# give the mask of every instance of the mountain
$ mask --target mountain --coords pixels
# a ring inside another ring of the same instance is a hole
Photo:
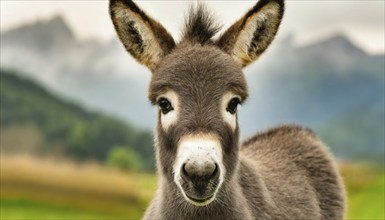
[[[371,158],[379,161],[384,159],[384,99],[385,78],[384,55],[369,55],[353,44],[344,36],[339,35],[307,46],[297,47],[289,41],[283,41],[270,51],[258,66],[245,70],[255,96],[250,101],[244,126],[250,128],[256,124],[269,127],[279,123],[297,123],[313,128],[332,149],[338,157],[348,159]]]
[[[1,70],[0,75],[0,99],[1,153],[13,153],[52,154],[60,156],[67,156],[79,160],[97,160],[102,162],[106,161],[110,151],[116,148],[125,148],[137,154],[144,162],[143,169],[153,169],[154,163],[152,150],[153,146],[151,133],[134,127],[102,114],[88,111],[71,102],[65,101],[51,94],[35,82],[19,76],[14,72]]]
[[[257,107],[259,111],[265,111],[262,115],[277,114],[279,119],[294,120],[299,119],[303,123],[316,127],[325,120],[329,120],[337,114],[341,114],[350,109],[363,105],[382,105],[384,101],[384,56],[370,56],[355,46],[346,38],[342,36],[337,36],[318,43],[302,47],[295,47],[288,45],[279,48],[269,54],[268,60],[264,60],[262,68],[248,70],[248,75],[252,85],[265,94],[270,94],[271,98],[261,95],[257,98],[264,102],[250,105]],[[271,120],[276,116],[273,115]]]
[[[51,20],[43,21],[37,21],[32,24],[28,24],[19,28],[8,31],[2,35],[2,46],[9,47],[13,47],[18,46],[19,42],[23,42],[24,49],[29,50],[38,50],[40,54],[48,56],[54,55],[62,50],[65,50],[71,47],[76,41],[75,37],[71,29],[67,26],[65,22],[61,16],[54,16]]]
[[[384,136],[385,132],[384,125],[385,119],[383,107],[366,106],[362,106],[350,110],[328,121],[318,129],[320,136],[326,141],[329,146],[335,146],[333,149],[337,155],[342,155],[346,158],[360,160],[366,160],[384,163],[384,146],[385,140]]]
[[[101,42],[94,40],[78,41],[62,16],[56,16],[51,19],[39,21],[12,29],[1,34],[1,67],[18,70],[26,76],[35,80],[54,93],[84,104],[87,108],[105,111],[125,120],[147,128],[152,128],[155,120],[147,116],[154,114],[147,99],[147,83],[150,77],[148,72],[129,57],[117,39],[107,42]],[[136,103],[133,106],[127,103]]]
[[[384,128],[383,121],[375,120],[368,130],[358,135],[359,128],[355,129],[348,122],[355,119],[362,123],[365,117],[373,119],[384,113],[384,55],[370,55],[351,42],[345,35],[338,34],[327,39],[304,46],[298,46],[294,44],[291,37],[277,39],[257,63],[245,68],[245,74],[249,82],[250,98],[240,109],[240,125],[242,137],[247,137],[262,129],[284,123],[297,123],[314,129],[331,147],[340,158],[360,158],[360,152],[369,151],[368,155],[378,154],[378,149],[384,149],[384,135],[371,136],[370,133],[374,134]],[[1,34],[1,66],[20,70],[28,77],[37,81],[54,93],[83,104],[88,108],[103,111],[129,122],[145,128],[152,128],[155,124],[155,111],[147,101],[147,88],[150,77],[149,71],[137,64],[127,53],[117,38],[109,42],[101,42],[93,40],[79,41],[71,34],[58,35],[71,32],[64,19],[59,16],[46,21],[42,21],[19,27]],[[63,41],[62,46],[49,46],[52,56],[45,55],[47,49],[39,46],[39,38],[47,29],[50,34],[46,42]],[[369,145],[359,142],[351,143],[352,138],[335,138],[329,133],[337,129],[346,129],[346,134],[357,137],[365,133],[362,137]],[[352,149],[360,149],[356,155],[345,153],[344,146],[351,146]],[[53,28],[51,23],[58,23]],[[13,37],[21,35],[30,37]]]

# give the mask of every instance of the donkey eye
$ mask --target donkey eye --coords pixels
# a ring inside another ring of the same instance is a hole
[[[158,102],[158,105],[163,114],[167,114],[169,112],[173,110],[173,108],[170,102],[165,98],[160,98]]]
[[[236,113],[237,107],[240,103],[240,99],[238,98],[234,98],[230,100],[226,109],[229,113],[234,114]]]

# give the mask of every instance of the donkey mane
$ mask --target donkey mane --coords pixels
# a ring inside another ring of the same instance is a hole
[[[198,5],[195,7],[191,6],[189,13],[185,20],[185,25],[182,37],[182,41],[188,41],[194,43],[199,43],[203,45],[205,44],[212,43],[211,38],[217,33],[218,33],[221,27],[215,20],[213,14],[208,11],[206,7],[203,3],[198,2]]]

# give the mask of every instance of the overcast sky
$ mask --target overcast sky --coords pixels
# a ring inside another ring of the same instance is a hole
[[[325,38],[337,32],[344,33],[350,37],[352,41],[363,48],[368,52],[373,54],[385,52],[384,13],[385,4],[384,0],[358,1],[339,0],[333,1],[322,1],[288,0],[286,4],[286,12],[279,37],[284,37],[293,32],[297,44],[305,44]],[[1,0],[1,31],[8,30],[17,25],[34,21],[38,19],[47,19],[57,14],[62,14],[77,36],[82,39],[97,38],[104,40],[111,40],[115,35],[108,13],[108,1],[97,0],[93,1],[50,1],[44,0],[40,1],[28,0]],[[183,23],[184,15],[193,1],[152,1],[144,0],[135,2],[150,15],[162,23],[177,40]],[[207,5],[223,25],[227,27],[244,14],[248,8],[252,7],[255,1],[208,1]]]

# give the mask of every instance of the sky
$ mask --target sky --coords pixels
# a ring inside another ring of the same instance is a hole
[[[360,1],[338,0],[332,1],[318,0],[287,0],[285,16],[280,30],[279,37],[284,37],[292,34],[296,44],[303,45],[318,41],[337,33],[345,34],[356,44],[371,54],[384,53],[385,49],[385,1],[381,0]],[[53,1],[45,0],[38,1],[32,0],[1,0],[1,32],[14,28],[18,25],[46,19],[58,14],[63,15],[68,23],[75,32],[76,36],[81,39],[95,38],[106,41],[116,37],[108,12],[108,1],[100,0],[89,1],[81,0],[76,1],[66,0]],[[145,12],[162,23],[177,40],[183,24],[183,20],[189,8],[195,1],[155,1],[144,0],[136,2]],[[257,1],[223,1],[211,0],[206,3],[220,23],[226,28],[242,16]]]

